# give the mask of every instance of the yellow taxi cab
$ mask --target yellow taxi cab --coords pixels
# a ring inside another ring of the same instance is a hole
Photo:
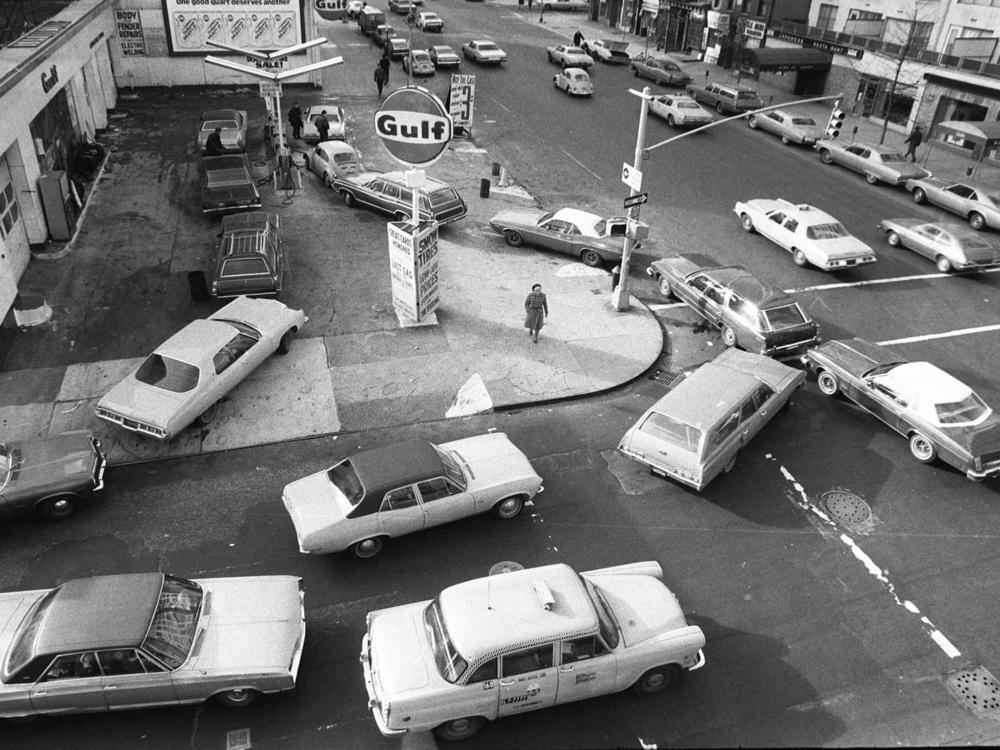
[[[684,675],[705,665],[703,630],[688,623],[674,594],[662,582],[662,568],[651,560],[579,573],[563,563],[499,574],[449,586],[436,599],[369,612],[361,657],[371,712],[382,735],[397,736],[410,731],[433,730],[439,739],[451,741],[471,737],[489,720],[629,689],[641,694],[660,692]]]

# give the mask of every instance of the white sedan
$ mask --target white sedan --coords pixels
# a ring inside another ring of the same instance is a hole
[[[561,45],[546,47],[547,60],[551,63],[559,63],[563,68],[572,67],[585,69],[592,66],[594,62],[592,58],[583,50],[579,47],[570,45],[560,44]]]
[[[781,110],[774,110],[766,113],[749,115],[747,119],[748,128],[759,129],[778,135],[784,144],[796,144],[812,146],[824,136],[825,132],[822,126],[818,125],[813,119],[807,116]]]
[[[501,520],[516,517],[528,501],[542,491],[541,479],[526,456],[503,433],[495,432],[440,444],[418,440],[357,452],[330,467],[286,485],[281,498],[294,524],[301,553],[320,554],[350,550],[357,558],[371,558],[380,552],[389,539],[488,511]]]
[[[582,96],[591,96],[593,93],[593,85],[587,72],[583,69],[570,67],[572,68],[565,68],[553,77],[554,86],[562,90],[568,94]]]
[[[274,352],[288,353],[293,335],[307,320],[302,310],[294,310],[276,300],[239,296],[206,319],[195,320],[158,347],[139,367],[111,389],[97,404],[96,416],[142,435],[168,441],[196,420],[207,422],[214,418],[216,404]]]
[[[462,51],[465,58],[472,60],[479,64],[494,64],[499,65],[507,61],[507,55],[497,44],[489,40],[472,40],[462,45]]]
[[[418,13],[415,24],[417,28],[426,31],[432,31],[441,32],[443,29],[443,19],[437,13],[425,11]]]
[[[343,108],[335,104],[328,103],[309,106],[303,114],[303,126],[301,132],[301,139],[310,142],[318,142],[321,138],[315,124],[316,120],[321,114],[325,116],[329,124],[328,139],[344,140],[346,136],[346,118]]]
[[[826,212],[807,204],[796,204],[780,199],[755,199],[736,203],[733,211],[739,216],[742,228],[747,232],[756,231],[790,252],[795,263],[800,266],[811,264],[823,270],[838,270],[875,262],[877,256],[872,248],[848,232],[842,223]]]
[[[712,123],[714,118],[693,99],[685,95],[659,95],[652,98],[649,105],[650,111],[654,114],[664,119],[670,127],[695,127]]]
[[[313,150],[307,153],[305,157],[308,168],[315,174],[322,179],[327,187],[331,187],[334,177],[346,177],[361,174],[361,166],[359,157],[354,148],[342,141],[327,141],[317,144]]]

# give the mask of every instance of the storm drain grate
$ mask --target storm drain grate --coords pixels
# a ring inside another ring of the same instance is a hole
[[[840,524],[852,529],[863,527],[871,520],[872,513],[869,505],[860,497],[855,494],[841,490],[827,491],[821,495],[820,502],[827,514]]]
[[[684,375],[684,371],[671,370],[667,368],[657,367],[649,377],[649,379],[668,387],[672,386],[676,381]]]
[[[227,732],[226,741],[227,750],[248,750],[252,749],[250,728],[242,728],[244,729],[231,730]]]
[[[987,669],[981,666],[973,669],[964,669],[947,675],[945,681],[948,688],[956,698],[975,714],[985,718],[1000,719],[1000,684]]]

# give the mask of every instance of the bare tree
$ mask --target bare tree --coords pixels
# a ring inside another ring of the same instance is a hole
[[[915,1],[912,10],[898,23],[886,27],[883,38],[886,42],[897,45],[899,49],[895,56],[894,74],[888,89],[883,110],[883,121],[878,144],[884,144],[890,115],[905,62],[924,50],[927,35],[920,33],[926,25],[926,14],[920,15]],[[915,87],[917,80],[902,84],[907,88]]]

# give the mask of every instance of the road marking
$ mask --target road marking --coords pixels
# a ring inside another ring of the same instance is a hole
[[[564,150],[562,151],[565,155],[584,169],[592,175],[599,180],[602,180],[601,176],[591,170],[585,165],[570,154]]]
[[[650,310],[655,311],[659,311],[663,310],[676,308],[681,307],[687,307],[686,303],[680,302],[675,303],[664,303],[648,304],[647,306]]]
[[[883,345],[896,345],[943,338],[953,337],[1000,330],[1000,323],[991,325],[962,329],[938,333],[921,335],[877,342],[876,343]]]
[[[494,97],[490,97],[494,102],[496,104],[508,112],[511,112],[512,110],[506,106],[501,102]]]
[[[869,280],[856,282],[847,282],[818,285],[794,289],[783,290],[788,294],[834,289],[906,282],[914,280],[920,280],[944,278],[955,278],[957,274],[943,273],[925,274]],[[1000,272],[1000,268],[985,269],[982,273],[993,273]]]

